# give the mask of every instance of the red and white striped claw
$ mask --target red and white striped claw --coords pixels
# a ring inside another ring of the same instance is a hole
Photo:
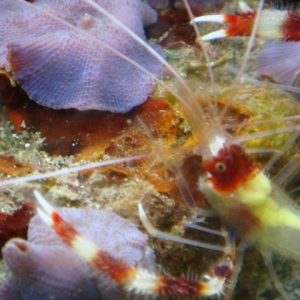
[[[300,12],[296,11],[265,10],[264,10],[261,13],[256,34],[257,37],[262,37],[271,39],[275,39],[287,41],[300,41],[300,32],[298,29],[300,26]],[[226,37],[243,36],[250,36],[253,28],[256,17],[256,11],[251,10],[235,15],[228,14],[222,15],[209,15],[197,17],[192,20],[192,22],[207,22],[228,23],[229,25],[227,29],[223,29],[207,34],[202,37],[203,40],[209,40]]]
[[[67,222],[50,206],[39,192],[33,191],[41,206],[38,210],[38,214],[60,237],[70,249],[74,251],[81,257],[96,271],[100,272],[111,281],[117,284],[121,284],[125,291],[138,295],[152,296],[181,297],[194,297],[201,296],[220,295],[223,291],[231,276],[233,267],[232,260],[228,257],[223,258],[218,265],[211,268],[210,272],[205,275],[204,279],[196,280],[157,274],[139,267],[131,267],[124,262],[114,258],[108,253],[104,251],[97,245],[87,239],[78,232],[72,225]]]

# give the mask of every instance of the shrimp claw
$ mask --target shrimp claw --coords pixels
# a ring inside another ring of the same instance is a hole
[[[300,34],[298,30],[300,23],[300,13],[297,11],[264,10],[263,10],[261,13],[256,34],[257,37],[262,37],[271,39],[275,39],[287,41],[300,41]],[[256,11],[249,10],[236,15],[229,14],[219,15],[209,15],[197,17],[192,20],[192,22],[209,22],[226,23],[230,24],[227,29],[223,29],[206,34],[201,38],[204,40],[209,40],[226,37],[246,36],[250,36],[257,16]]]
[[[54,208],[50,206],[39,192],[35,191],[34,193],[41,206],[38,210],[38,214],[58,235],[65,243],[70,248],[86,261],[94,270],[100,272],[114,283],[123,285],[125,291],[138,295],[176,297],[185,297],[202,296],[219,295],[223,292],[224,287],[232,273],[232,259],[228,256],[220,262],[217,266],[213,266],[211,270],[200,280],[194,280],[166,275],[160,275],[142,268],[129,266],[124,262],[114,258],[100,247],[80,234],[74,227],[63,219]]]

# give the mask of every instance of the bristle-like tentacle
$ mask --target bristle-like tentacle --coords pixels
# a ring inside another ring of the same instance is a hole
[[[210,22],[225,23],[226,21],[225,15],[206,15],[198,17],[197,17],[192,20],[191,22]]]

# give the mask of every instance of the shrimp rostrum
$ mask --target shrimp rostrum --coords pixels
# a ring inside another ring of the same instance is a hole
[[[207,91],[205,96],[207,109],[203,109],[198,100],[187,84],[173,67],[159,54],[127,28],[112,17],[94,2],[85,0],[117,24],[124,30],[124,34],[128,34],[160,61],[175,79],[178,87],[176,92],[161,80],[147,70],[133,62],[131,63],[142,72],[156,80],[161,86],[174,95],[183,108],[185,118],[197,143],[195,151],[203,157],[200,167],[204,170],[198,181],[198,187],[210,203],[212,208],[219,217],[230,234],[238,236],[248,245],[253,245],[260,248],[265,255],[265,259],[278,290],[285,299],[290,299],[282,287],[273,269],[268,253],[273,252],[300,261],[300,244],[299,240],[300,224],[300,212],[293,202],[291,198],[279,184],[280,180],[272,181],[268,174],[243,147],[242,143],[253,136],[232,136],[227,130],[223,123],[223,117],[227,113],[228,105],[221,111],[217,108],[215,86],[210,61],[197,27],[193,24],[199,40],[207,59],[207,63],[214,92],[212,97]],[[98,246],[81,235],[76,229],[76,225],[70,224],[60,216],[55,209],[51,207],[39,193],[34,192],[41,205],[38,209],[38,213],[45,222],[53,228],[66,245],[84,259],[94,270],[101,271],[105,277],[114,283],[122,285],[126,291],[135,295],[181,297],[206,296],[223,294],[225,285],[230,285],[230,280],[234,271],[233,260],[229,253],[201,279],[197,280],[158,274],[139,267],[128,266],[125,262],[115,259]],[[299,124],[280,128],[272,133],[293,132],[292,137],[284,147],[289,147],[297,138],[299,134]],[[250,40],[244,61],[246,62],[256,34],[255,29],[251,34]],[[272,121],[277,122],[284,120],[300,120],[299,116],[293,116]],[[233,88],[232,96],[240,83],[241,76],[239,74]],[[262,137],[272,134],[271,130],[259,133],[256,137]],[[196,213],[200,212],[190,200],[186,202]],[[141,216],[145,218],[141,205],[139,208]],[[210,249],[222,251],[223,247]],[[293,176],[296,171],[292,171],[289,175]],[[241,73],[246,70],[242,66]],[[260,12],[255,15],[259,18]],[[262,0],[258,12],[262,6]],[[40,178],[35,176],[35,180]]]

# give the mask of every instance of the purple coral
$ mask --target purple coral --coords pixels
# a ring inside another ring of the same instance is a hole
[[[154,80],[128,62],[119,57],[103,45],[104,43],[117,50],[137,63],[155,75],[160,74],[161,66],[146,50],[130,37],[118,26],[83,0],[36,0],[31,4],[23,0],[1,0],[0,5],[1,14],[0,27],[0,68],[5,68],[7,72],[12,72],[14,78],[25,90],[31,98],[42,105],[56,109],[73,108],[81,110],[95,109],[116,112],[127,112],[133,107],[144,102],[154,86]],[[151,7],[139,0],[122,0],[116,1],[98,0],[94,1],[117,18],[141,38],[145,38],[143,27],[156,22],[156,14]]]
[[[300,86],[299,76],[300,68],[300,42],[295,42],[273,41],[267,45],[265,49],[264,49],[258,54],[256,62],[256,69],[258,77],[267,77],[278,83],[289,86]]]
[[[5,300],[11,299],[18,300],[44,300],[48,299],[63,300],[76,300],[83,299],[90,300],[107,299],[120,300],[125,298],[121,287],[113,286],[106,278],[90,269],[89,265],[74,253],[70,248],[66,247],[58,236],[36,215],[29,224],[28,241],[20,239],[11,239],[2,250],[4,259],[12,273],[0,289],[0,299]],[[150,270],[154,269],[154,255],[152,250],[146,246],[147,236],[138,231],[133,224],[111,212],[83,209],[63,208],[58,210],[62,217],[69,222],[76,225],[76,229],[84,236],[98,244],[104,250],[108,252],[114,257],[123,261],[132,266],[140,265]]]

